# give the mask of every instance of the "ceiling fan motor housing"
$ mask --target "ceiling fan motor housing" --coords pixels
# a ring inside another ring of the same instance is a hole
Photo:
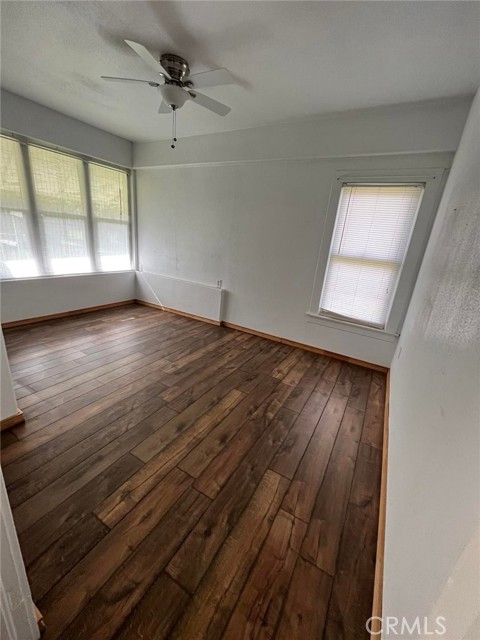
[[[187,61],[183,58],[174,54],[165,53],[161,56],[160,61],[161,65],[168,73],[171,79],[176,82],[182,83],[187,76],[189,75],[190,71]]]

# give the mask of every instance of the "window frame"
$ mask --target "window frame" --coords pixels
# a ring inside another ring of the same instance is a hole
[[[56,146],[11,132],[0,129],[0,136],[13,140],[19,144],[22,161],[22,178],[25,182],[29,207],[30,228],[32,249],[38,266],[38,275],[21,278],[0,278],[0,282],[36,279],[41,278],[69,277],[113,273],[127,273],[136,269],[137,253],[135,249],[136,245],[136,213],[133,182],[133,173],[131,168],[118,165]],[[74,218],[82,218],[86,223],[86,231],[88,256],[92,267],[90,271],[61,274],[53,274],[48,267],[48,259],[41,248],[42,244],[41,238],[44,233],[43,223],[41,219],[42,214],[37,210],[33,176],[29,151],[31,147],[35,147],[67,156],[82,161],[83,169],[80,181],[80,188],[85,197],[86,216],[70,216]],[[128,229],[130,260],[131,268],[119,271],[107,271],[99,269],[99,258],[97,254],[97,244],[95,234],[95,219],[93,214],[90,181],[89,163],[125,173],[127,177]]]
[[[434,220],[446,174],[443,168],[432,169],[373,171],[366,172],[338,171],[336,179],[331,187],[329,201],[321,239],[310,303],[307,313],[308,321],[333,328],[341,329],[393,342],[399,335]],[[360,320],[336,317],[332,314],[323,314],[319,311],[324,282],[326,278],[338,209],[343,186],[350,183],[360,184],[394,184],[401,183],[424,184],[424,190],[420,206],[415,219],[407,249],[385,323],[383,328],[373,326]]]

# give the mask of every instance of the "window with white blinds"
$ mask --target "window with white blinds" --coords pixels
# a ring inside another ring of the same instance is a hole
[[[130,242],[130,217],[128,197],[128,176],[126,172],[101,165],[62,153],[1,136],[0,140],[1,156],[1,228],[0,243],[1,277],[7,278],[86,273],[94,271],[114,271],[131,269]]]
[[[127,177],[126,173],[98,165],[90,164],[90,184],[91,188],[93,217],[95,224],[95,236],[97,240],[99,262],[101,270],[124,270],[130,268],[129,242],[129,218]]]
[[[0,274],[2,278],[32,277],[39,274],[32,246],[32,232],[27,191],[25,181],[20,147],[17,142],[6,138],[0,138]]]
[[[319,314],[380,328],[385,326],[424,190],[424,184],[345,184],[342,188],[327,268],[321,296]]]
[[[42,231],[41,245],[48,265],[52,273],[57,275],[61,274],[84,273],[92,271],[92,266],[88,244],[87,213],[85,194],[82,184],[83,162],[76,158],[37,147],[30,147],[30,160],[36,205]]]

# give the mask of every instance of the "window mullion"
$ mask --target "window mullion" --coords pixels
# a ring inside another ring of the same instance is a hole
[[[95,225],[93,217],[93,210],[91,193],[90,182],[89,167],[87,161],[83,161],[83,185],[85,197],[87,220],[87,240],[92,268],[95,272],[100,271],[99,259],[97,253],[98,245],[96,241]]]
[[[41,275],[48,275],[51,271],[47,256],[44,251],[45,244],[44,240],[44,231],[37,208],[36,203],[35,193],[28,146],[26,143],[20,142],[20,146],[24,172],[24,176],[26,187],[30,214],[28,217],[31,235],[31,244],[35,257],[39,271]]]

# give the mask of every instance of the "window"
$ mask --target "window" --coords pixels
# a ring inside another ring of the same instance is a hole
[[[90,164],[90,183],[91,187],[93,216],[95,224],[95,235],[98,245],[98,255],[101,270],[108,271],[130,269],[129,244],[129,221],[127,177],[125,173],[102,166]]]
[[[28,199],[24,177],[20,146],[17,142],[2,137],[0,143],[0,274],[2,278],[12,278],[37,276],[39,273],[32,247],[31,236],[31,224]]]
[[[124,171],[110,168],[69,155],[30,144],[20,143],[16,140],[1,136],[1,274],[3,278],[9,278],[124,270],[131,269],[130,246],[130,219],[128,201],[128,174]],[[29,202],[27,186],[30,182],[31,202]]]
[[[320,301],[319,314],[379,328],[385,327],[417,214],[424,190],[424,184],[399,183],[395,184],[346,184],[342,187],[328,263]]]

